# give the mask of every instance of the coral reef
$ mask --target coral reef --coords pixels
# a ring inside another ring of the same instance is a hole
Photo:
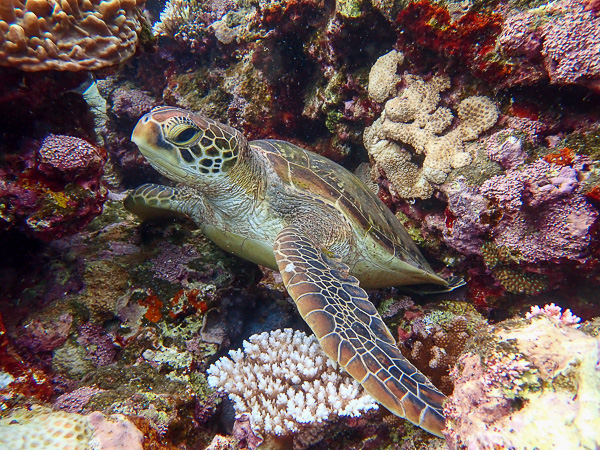
[[[237,419],[248,414],[252,429],[257,433],[284,435],[300,432],[339,416],[359,416],[362,412],[378,408],[378,404],[349,375],[341,373],[334,368],[334,364],[323,352],[316,338],[290,328],[251,336],[244,343],[244,350],[229,351],[230,358],[223,357],[207,370],[209,385],[227,393],[234,403]]]
[[[463,351],[467,340],[475,334],[481,328],[486,326],[486,321],[470,304],[457,302],[444,302],[440,304],[430,305],[422,310],[414,307],[408,307],[398,325],[398,338],[402,352],[410,361],[432,380],[435,385],[447,395],[453,391],[453,385],[449,374]]]
[[[21,2],[17,0],[11,0],[4,2],[0,24],[2,36],[0,47],[0,64],[30,71],[49,70],[65,70],[72,71],[96,69],[122,62],[133,55],[138,41],[138,34],[141,30],[139,8],[145,1],[125,0],[116,0],[83,4],[72,2],[66,5],[54,0]]]
[[[600,443],[599,402],[598,398],[600,378],[597,369],[600,358],[598,339],[556,319],[550,319],[542,314],[526,320],[517,319],[498,324],[492,328],[483,330],[475,339],[476,346],[462,356],[454,374],[455,390],[445,408],[448,421],[446,434],[449,448],[474,448],[489,449],[501,447],[508,448],[596,448]]]
[[[600,79],[599,34],[600,18],[591,10],[586,8],[586,2],[578,0],[564,0],[538,8],[534,8],[510,15],[506,20],[497,41],[500,54],[505,56],[511,72],[505,84],[516,85],[530,84],[548,77],[551,84],[566,85],[578,84],[598,92]]]
[[[491,233],[495,244],[518,253],[518,259],[527,262],[536,262],[568,259],[583,262],[588,255],[590,239],[589,230],[599,214],[587,201],[579,189],[578,174],[585,170],[583,166],[577,164],[560,166],[541,159],[520,169],[508,170],[505,175],[494,177],[482,184],[480,188],[481,195],[491,201],[492,207],[501,211],[501,218]],[[481,211],[470,211],[471,214],[481,215]],[[530,231],[537,230],[537,234]]]
[[[465,142],[473,140],[496,123],[499,113],[495,104],[488,97],[472,96],[461,101],[456,110],[461,123],[446,133],[441,135],[451,124],[454,117],[450,109],[439,105],[441,92],[450,88],[450,80],[446,75],[435,76],[427,81],[416,75],[404,74],[404,87],[398,95],[385,103],[385,113],[370,127],[365,130],[364,141],[369,154],[391,183],[395,194],[402,198],[429,198],[434,192],[433,184],[442,184],[451,170],[469,165],[473,157],[465,147]],[[391,52],[393,64],[376,64],[372,70],[372,78],[379,90],[372,89],[370,77],[369,93],[374,92],[379,99],[386,99],[395,85],[396,62],[400,61],[395,52]],[[421,168],[412,160],[414,155],[425,154]],[[401,144],[408,145],[411,151],[404,148]],[[387,79],[382,73],[386,71]]]
[[[7,417],[0,419],[0,442],[5,448],[24,449],[31,449],[43,447],[70,448],[77,450],[85,450],[89,447],[92,431],[85,417],[81,415],[55,411],[41,407],[34,407],[30,410],[21,408],[13,410]]]
[[[399,288],[369,292],[390,329],[397,332],[400,351],[446,393],[451,394],[449,444],[457,448],[597,446],[597,397],[591,376],[599,316],[600,101],[599,0],[560,0],[550,3],[501,0],[495,2],[348,0],[326,2],[293,0],[114,1],[5,0],[0,8],[0,227],[0,441],[20,428],[9,419],[39,414],[28,410],[35,403],[76,415],[59,416],[84,423],[84,441],[94,448],[250,448],[273,445],[288,448],[440,448],[445,444],[380,408],[340,417],[326,398],[330,413],[319,423],[315,407],[299,408],[298,360],[289,358],[280,366],[293,371],[281,395],[292,402],[296,432],[281,436],[266,431],[262,406],[235,414],[235,404],[209,386],[205,369],[232,349],[252,345],[249,336],[305,326],[289,301],[279,274],[244,262],[215,249],[191,224],[176,220],[140,224],[120,206],[125,189],[147,182],[166,183],[141,156],[129,138],[136,121],[153,107],[166,104],[192,109],[239,129],[250,139],[281,138],[339,161],[363,180],[401,220],[434,269],[444,277],[463,276],[468,287],[431,297]],[[46,424],[31,430],[30,437],[42,437],[61,413],[39,410]],[[118,440],[91,442],[92,422]],[[257,359],[255,374],[276,372]],[[316,361],[298,354],[305,371]],[[527,318],[498,323],[527,311]],[[540,298],[554,304],[531,308]],[[324,374],[335,373],[324,358]]]
[[[3,181],[0,185],[0,228],[5,230],[15,228],[44,240],[51,240],[75,233],[88,225],[92,219],[101,213],[107,193],[101,181],[106,155],[104,150],[82,139],[70,136],[49,135],[39,145],[35,142],[18,155],[8,159],[0,168],[0,172]]]

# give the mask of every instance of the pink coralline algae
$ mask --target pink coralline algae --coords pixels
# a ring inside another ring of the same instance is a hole
[[[144,435],[137,427],[122,414],[115,414],[108,416],[96,411],[88,415],[88,422],[92,427],[94,432],[93,437],[95,444],[92,448],[122,450],[143,450]]]
[[[545,65],[552,83],[561,84],[583,84],[595,90],[600,90],[600,17],[596,17],[591,11],[584,11],[582,6],[576,5],[577,10],[568,12],[564,15],[548,22],[541,32],[545,42],[542,53],[545,57]]]
[[[466,254],[480,254],[480,243],[491,240],[497,247],[503,247],[518,255],[519,261],[527,263],[554,262],[567,259],[584,263],[587,257],[591,240],[590,232],[598,216],[598,212],[580,191],[578,176],[584,165],[577,163],[572,166],[558,166],[541,159],[520,169],[509,169],[505,175],[495,176],[483,183],[480,188],[468,186],[464,181],[455,183],[447,190],[449,212],[456,218],[451,228],[445,227],[444,234],[447,242],[453,247]]]
[[[503,246],[519,252],[520,258],[526,262],[555,261],[567,259],[583,262],[586,257],[591,238],[589,232],[598,215],[597,210],[588,203],[584,195],[578,192],[577,170],[569,166],[557,166],[541,159],[521,170],[509,170],[505,175],[493,177],[481,186],[481,194],[499,206],[503,214],[501,220],[491,233],[496,246]]]

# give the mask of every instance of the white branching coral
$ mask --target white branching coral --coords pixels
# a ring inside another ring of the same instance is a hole
[[[561,307],[551,303],[552,304],[547,304],[542,308],[536,305],[532,306],[530,312],[526,313],[526,317],[527,319],[540,316],[544,316],[550,319],[566,325],[577,327],[582,318],[575,315],[568,308],[563,312]]]
[[[450,81],[447,76],[439,75],[427,80],[415,75],[405,74],[403,82],[404,86],[398,95],[386,102],[384,112],[364,133],[364,143],[372,159],[389,179],[396,194],[404,198],[428,198],[433,194],[434,188],[432,184],[443,184],[451,170],[469,165],[472,161],[472,156],[466,147],[465,142],[473,140],[496,123],[499,113],[497,106],[486,96],[473,96],[465,99],[457,106],[457,112],[460,122],[452,129],[444,134],[441,134],[452,125],[455,116],[450,109],[439,105],[441,98],[440,93],[450,88]],[[424,154],[423,166],[419,166],[413,159],[413,155]],[[397,77],[395,68],[387,65],[388,77]],[[371,96],[371,82],[368,90],[371,97],[377,101],[385,96]],[[380,80],[386,78],[379,73]]]
[[[238,418],[245,414],[249,416],[253,431],[280,436],[297,432],[338,416],[358,416],[364,411],[379,408],[374,399],[364,392],[360,384],[345,373],[340,373],[332,362],[322,350],[316,338],[291,329],[285,329],[254,335],[243,343],[244,350],[233,350],[229,352],[230,358],[222,357],[208,369],[208,382],[210,386],[227,393],[232,401]]]

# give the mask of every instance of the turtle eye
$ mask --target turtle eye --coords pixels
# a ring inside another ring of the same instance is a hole
[[[197,140],[200,134],[200,130],[193,126],[186,124],[176,124],[173,128],[169,130],[168,136],[168,140],[177,145],[182,146],[186,146]]]

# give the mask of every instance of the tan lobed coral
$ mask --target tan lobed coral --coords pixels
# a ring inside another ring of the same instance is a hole
[[[434,192],[433,184],[443,184],[452,169],[466,166],[472,162],[472,156],[466,147],[465,142],[473,140],[496,123],[499,113],[497,106],[486,96],[473,96],[465,99],[457,106],[457,114],[460,121],[451,131],[441,134],[452,125],[454,115],[450,109],[439,105],[441,98],[440,93],[450,88],[450,81],[447,76],[439,75],[427,80],[415,75],[404,74],[404,87],[397,96],[386,102],[384,112],[364,133],[364,144],[376,166],[384,172],[391,183],[396,194],[404,198],[429,198]],[[415,154],[424,154],[425,157],[421,167],[412,159]],[[389,63],[386,67],[388,77],[397,76]],[[371,84],[369,84],[369,96],[380,103],[384,95],[371,96]],[[386,78],[380,73],[379,79]]]
[[[359,416],[364,411],[379,408],[374,399],[364,392],[363,388],[347,374],[336,370],[334,363],[324,354],[315,336],[308,336],[302,332],[285,329],[254,335],[243,343],[244,351],[238,350],[228,352],[231,358],[223,357],[208,369],[208,382],[210,386],[226,392],[234,403],[237,418],[247,415],[255,432],[281,436],[299,432],[339,416]]]
[[[0,65],[14,67],[27,71],[56,70],[73,71],[97,69],[122,62],[134,54],[141,28],[138,8],[146,0],[0,0]]]
[[[400,80],[400,76],[396,74],[397,67],[404,62],[404,57],[402,53],[393,50],[377,59],[371,70],[369,76],[368,92],[370,97],[379,103],[382,103],[392,95],[397,84]]]
[[[43,449],[48,450],[56,449],[67,450],[104,450],[115,449],[142,450],[143,435],[139,429],[123,415],[115,414],[108,416],[98,411],[93,412],[87,416],[61,411],[57,411],[41,406],[33,406],[29,408],[20,408],[13,410],[5,417],[0,420],[0,448],[15,450]]]

